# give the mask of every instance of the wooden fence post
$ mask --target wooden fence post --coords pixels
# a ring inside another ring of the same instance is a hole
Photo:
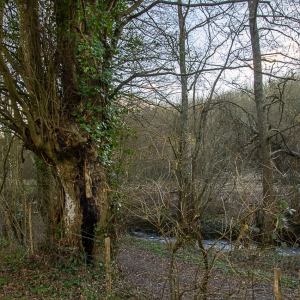
[[[110,294],[111,292],[111,273],[110,256],[110,238],[108,237],[106,238],[105,239],[105,250],[106,270],[106,292]]]
[[[8,240],[10,246],[11,244],[11,231],[9,218],[6,210],[4,210],[5,216],[5,218],[7,230]]]
[[[32,203],[30,203],[29,206],[29,223],[30,235],[31,251],[32,255],[34,254],[34,250],[33,237],[32,220]]]
[[[300,300],[300,269],[299,271],[299,300]]]
[[[282,292],[280,288],[281,288],[281,269],[279,268],[274,268],[274,300],[283,300],[283,297]]]

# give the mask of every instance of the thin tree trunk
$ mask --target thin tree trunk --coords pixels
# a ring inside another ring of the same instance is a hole
[[[53,209],[54,205],[53,201],[52,186],[53,177],[50,166],[42,159],[41,159],[36,156],[34,157],[35,163],[37,170],[36,169],[37,174],[38,196],[39,203],[41,213],[46,224],[49,225],[49,233],[51,233],[51,227],[53,227]]]
[[[186,74],[186,37],[185,20],[186,12],[184,16],[182,5],[178,5],[178,9],[179,31],[180,32],[179,39],[179,60],[181,79],[181,108],[180,117],[181,119],[179,131],[179,163],[180,167],[178,171],[178,175],[180,184],[179,193],[179,203],[178,208],[181,214],[181,221],[186,225],[188,215],[187,217],[189,207],[188,198],[190,183],[190,177],[189,179],[191,165],[189,161],[190,157],[189,148],[188,116],[188,104],[187,81],[188,78]],[[179,0],[178,4],[182,4],[181,0]]]
[[[20,195],[22,203],[22,222],[21,226],[23,233],[22,232],[23,238],[23,244],[25,245],[27,241],[27,220],[26,215],[27,217],[27,211],[26,194],[24,182],[23,178],[22,159],[22,154],[23,148],[18,141],[18,146],[20,147],[18,150],[18,158],[17,158],[19,162],[18,177],[18,185],[21,195]]]
[[[275,198],[273,188],[273,174],[270,153],[270,149],[267,124],[267,119],[265,107],[266,102],[263,85],[262,64],[259,34],[257,26],[257,18],[258,0],[249,0],[248,4],[249,12],[249,20],[252,51],[254,70],[254,98],[256,105],[257,116],[260,146],[263,187],[263,194],[262,207],[265,209],[272,209],[275,204]],[[262,231],[261,242],[264,244],[268,244],[272,242],[270,235],[273,225],[270,217],[264,209],[260,226]]]
[[[204,273],[202,279],[203,277],[200,287],[200,292],[201,292],[203,296],[202,298],[203,300],[207,300],[207,289],[209,278],[209,271],[210,273],[209,267],[209,263],[207,253],[204,248],[202,241],[201,229],[200,226],[199,221],[196,228],[196,234],[198,242],[198,245],[202,253],[203,258],[204,262]]]

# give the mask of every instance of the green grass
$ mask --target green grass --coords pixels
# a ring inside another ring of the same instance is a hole
[[[124,237],[123,243],[128,246],[134,247],[138,249],[149,251],[154,253],[160,256],[168,256],[170,252],[169,251],[167,245],[164,243],[157,242],[153,241],[148,241],[144,240],[134,237],[128,235]]]

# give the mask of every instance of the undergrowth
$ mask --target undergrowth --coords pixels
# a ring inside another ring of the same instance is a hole
[[[134,291],[132,287],[123,280],[117,270],[113,274],[113,285],[111,295],[106,295],[105,278],[105,265],[101,263],[93,265],[86,263],[84,255],[76,255],[68,250],[46,244],[41,245],[34,255],[30,254],[29,249],[16,244],[9,245],[2,240],[2,246],[0,250],[0,299],[4,300],[17,299],[91,299],[141,299],[140,295]]]

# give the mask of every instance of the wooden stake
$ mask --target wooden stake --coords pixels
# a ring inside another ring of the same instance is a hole
[[[8,211],[4,211],[5,215],[6,224],[7,230],[8,240],[10,246],[11,244],[11,232],[10,223],[7,212]]]
[[[299,300],[300,300],[300,269],[299,271]]]
[[[106,291],[109,295],[111,292],[111,273],[110,256],[110,238],[108,237],[106,238],[105,239],[105,250],[106,256],[105,254],[106,264]]]
[[[32,255],[34,254],[34,250],[33,237],[32,222],[32,203],[30,203],[29,206],[29,224],[30,234],[31,250]]]
[[[274,300],[283,300],[283,297],[281,289],[280,291],[281,283],[281,269],[279,268],[274,268]]]
[[[26,232],[27,222],[26,213],[27,209],[26,204],[26,197],[24,189],[23,189],[22,193],[22,197],[23,213],[23,229],[22,227],[23,233],[23,244],[26,245],[26,239],[27,241]]]

